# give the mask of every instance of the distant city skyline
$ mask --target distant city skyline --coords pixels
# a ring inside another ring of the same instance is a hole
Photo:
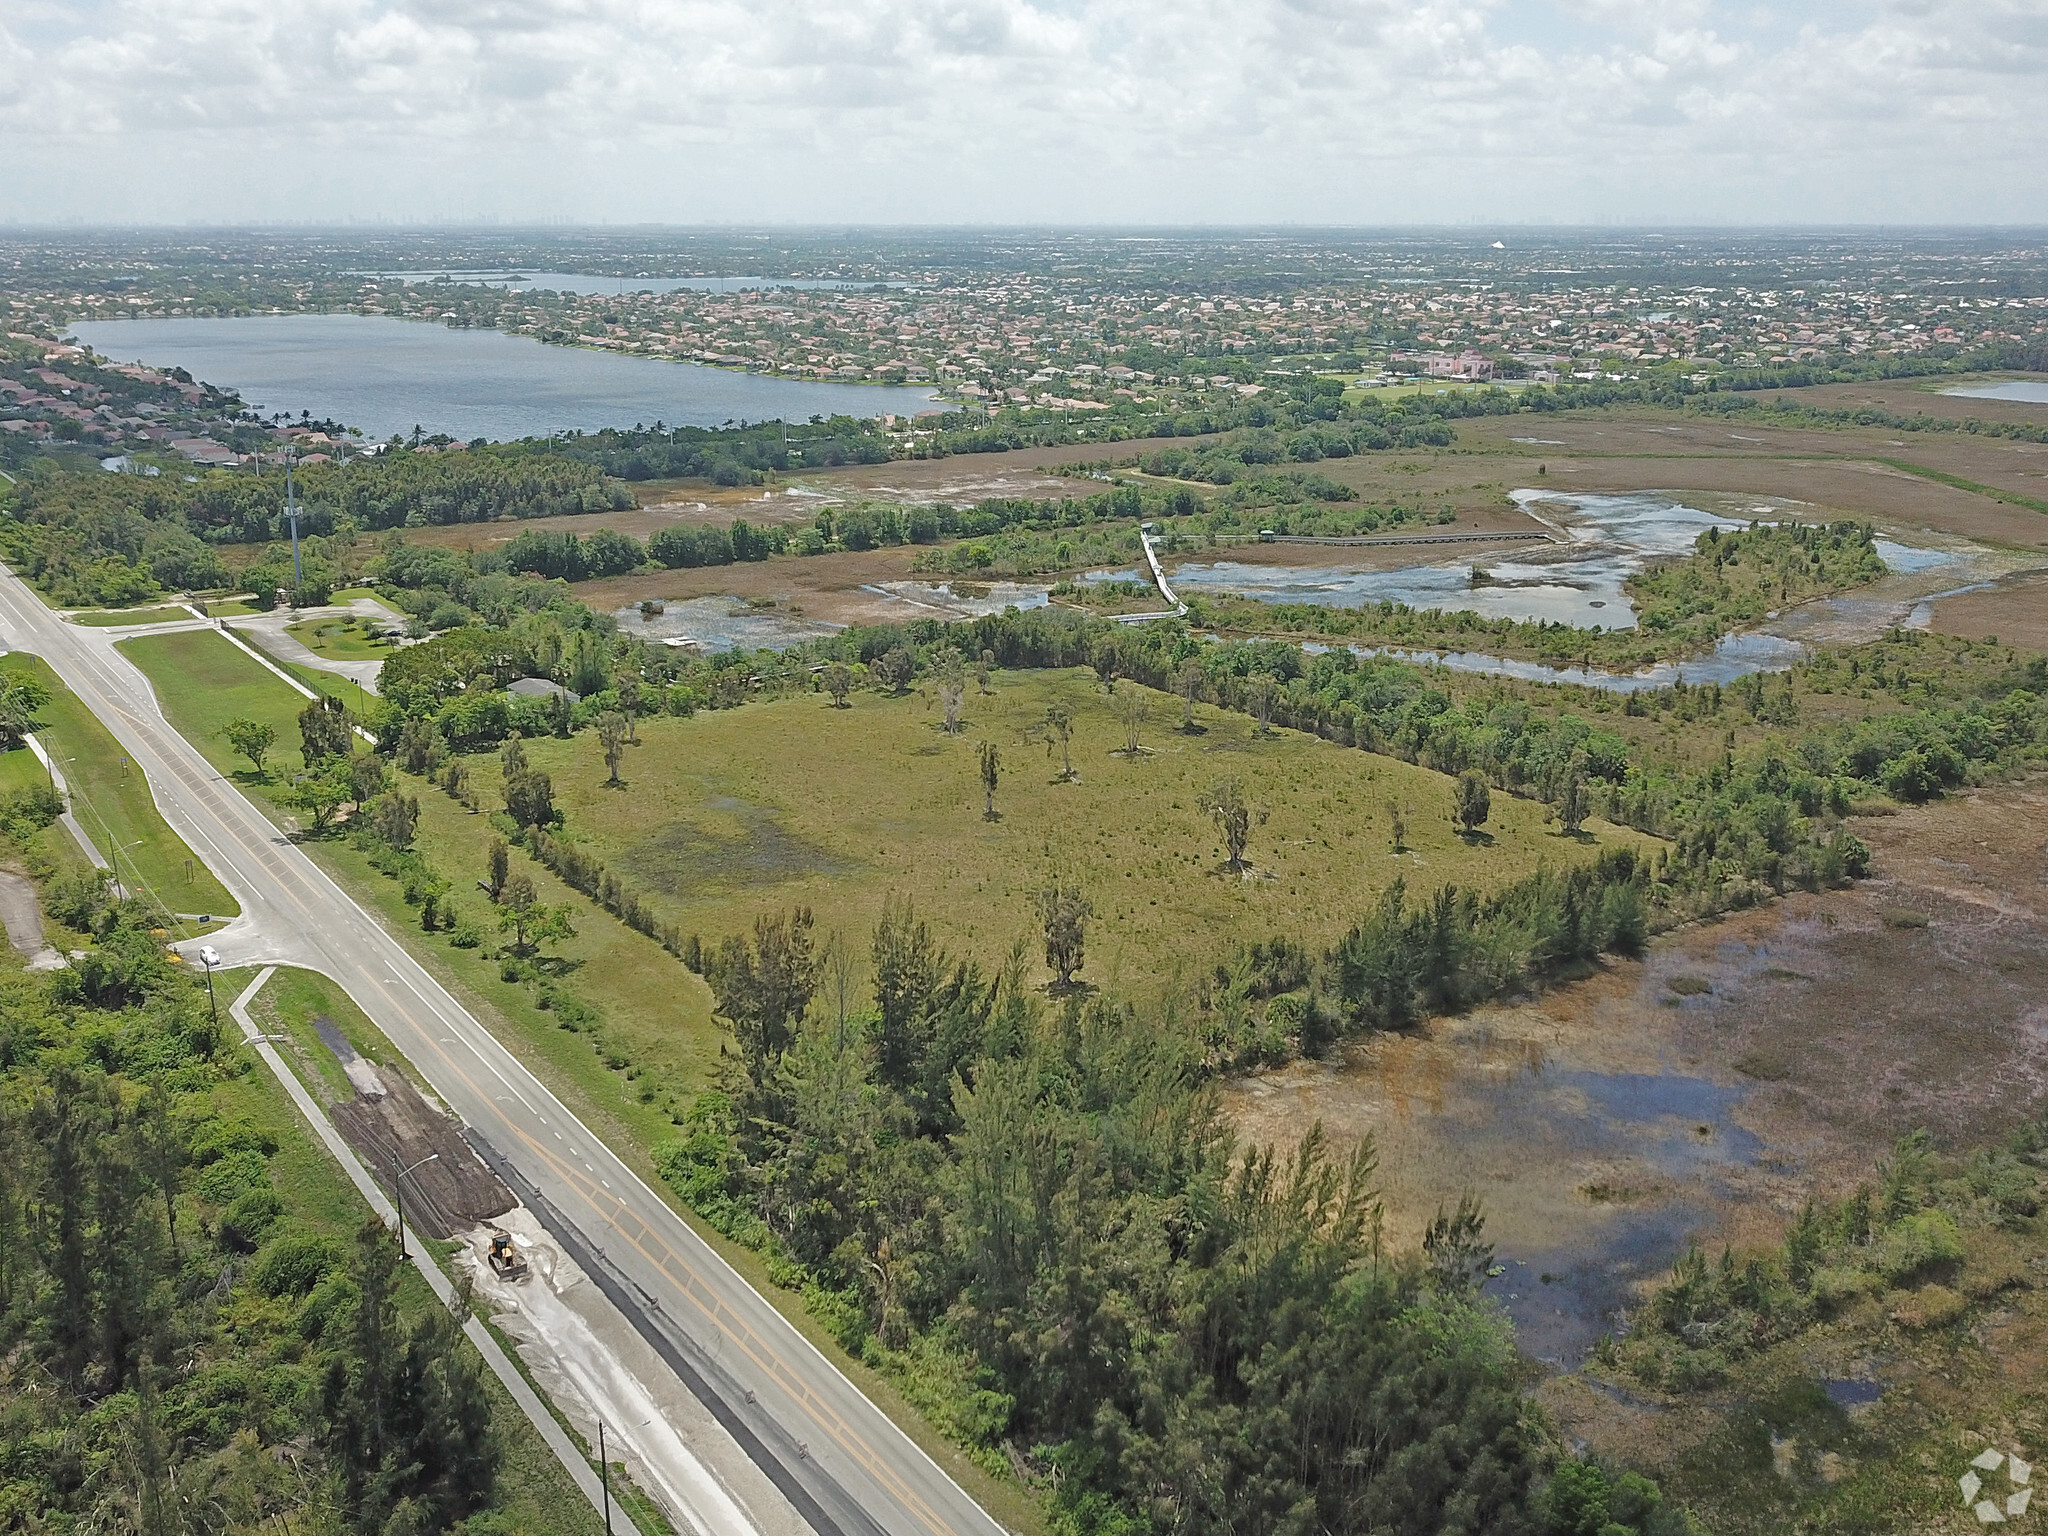
[[[140,0],[18,0],[0,16],[0,219],[13,223],[458,222],[995,224],[2024,225],[2048,222],[2048,0],[1809,0],[1772,6],[1708,0],[829,0],[805,7],[690,0],[654,8],[629,0]]]

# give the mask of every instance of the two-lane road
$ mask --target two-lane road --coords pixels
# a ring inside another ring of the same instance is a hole
[[[469,1127],[602,1256],[667,1330],[684,1336],[724,1405],[816,1500],[814,1514],[849,1536],[996,1536],[1003,1528],[694,1232],[383,929],[164,721],[146,679],[105,637],[56,618],[14,574],[0,570],[0,624],[11,647],[40,653],[145,771],[163,815],[242,903],[243,915],[215,940],[228,964],[279,963],[315,968],[340,984]]]

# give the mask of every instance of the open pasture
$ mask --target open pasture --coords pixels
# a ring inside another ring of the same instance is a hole
[[[1239,944],[1282,933],[1314,948],[1339,936],[1397,874],[1420,893],[1448,883],[1488,890],[1547,864],[1575,863],[1634,833],[1593,822],[1579,841],[1546,827],[1544,806],[1496,793],[1486,835],[1466,841],[1450,822],[1451,780],[1427,770],[1280,730],[1261,740],[1249,719],[1198,707],[1198,734],[1180,732],[1181,701],[1121,682],[1113,698],[1081,671],[997,675],[992,698],[968,690],[961,733],[948,735],[934,694],[860,695],[843,711],[818,694],[681,719],[647,720],[611,788],[594,735],[526,743],[528,758],[551,774],[568,829],[682,928],[711,942],[750,926],[755,916],[804,904],[861,950],[889,898],[910,898],[947,948],[995,966],[1019,940],[1028,944],[1030,975],[1043,981],[1031,894],[1055,880],[1079,881],[1095,908],[1084,980],[1147,992],[1201,976]],[[1226,778],[1269,817],[1251,830],[1249,875],[1225,869],[1225,847],[1199,800]],[[1063,780],[1061,750],[1031,738],[1054,705],[1071,712],[1074,782]],[[1150,706],[1138,757],[1123,755],[1127,730],[1111,709],[1134,697]],[[985,820],[979,751],[992,743],[1001,757],[995,821]],[[1389,804],[1405,807],[1405,852],[1394,852]],[[495,785],[496,762],[482,757],[472,765],[478,782]]]

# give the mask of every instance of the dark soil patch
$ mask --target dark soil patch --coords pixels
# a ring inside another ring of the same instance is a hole
[[[333,1106],[330,1113],[337,1127],[388,1192],[398,1171],[409,1168],[401,1191],[406,1222],[435,1238],[446,1238],[512,1208],[515,1202],[510,1192],[464,1142],[454,1121],[431,1106],[397,1070],[378,1068],[386,1095],[378,1100],[361,1095]]]
[[[621,854],[615,862],[621,871],[661,895],[690,898],[709,888],[745,889],[770,885],[808,874],[838,875],[853,866],[822,846],[786,832],[775,812],[722,797],[711,808],[739,817],[743,827],[732,836],[681,820],[660,828]]]

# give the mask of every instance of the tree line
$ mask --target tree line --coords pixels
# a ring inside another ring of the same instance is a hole
[[[821,942],[807,909],[769,917],[721,945],[707,967],[734,1049],[724,1088],[701,1097],[681,1138],[656,1153],[665,1178],[723,1231],[764,1251],[850,1348],[896,1379],[950,1434],[984,1458],[1021,1466],[1050,1496],[1057,1528],[1075,1532],[1575,1532],[1590,1488],[1609,1516],[1616,1501],[1606,1473],[1561,1458],[1523,1402],[1511,1336],[1476,1291],[1491,1256],[1476,1209],[1441,1215],[1419,1252],[1392,1252],[1384,1240],[1371,1141],[1341,1156],[1315,1130],[1294,1150],[1239,1147],[1226,1130],[1194,1045],[1164,1020],[1098,997],[1053,1006],[1026,990],[1015,963],[992,975],[944,953],[908,904],[894,904],[865,946],[871,992],[848,993],[841,938]],[[1682,1531],[1682,1516],[1637,1478],[1621,1531]]]

